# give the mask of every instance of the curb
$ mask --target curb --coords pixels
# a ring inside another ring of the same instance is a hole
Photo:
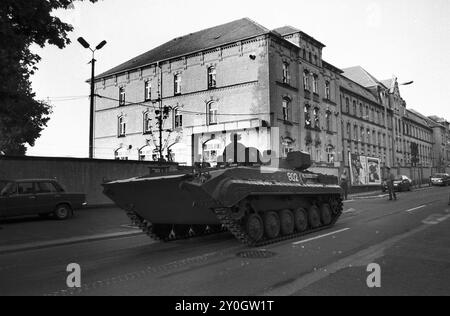
[[[125,232],[95,235],[62,239],[51,241],[39,242],[22,244],[11,246],[4,246],[0,247],[0,255],[26,251],[42,249],[75,244],[87,242],[98,241],[102,240],[129,237],[144,235],[144,233],[140,231],[135,231],[133,232]]]

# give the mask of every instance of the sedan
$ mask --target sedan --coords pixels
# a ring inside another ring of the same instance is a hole
[[[404,175],[403,175],[396,177],[394,181],[393,182],[394,186],[394,190],[397,191],[401,192],[404,191],[411,191],[412,185],[412,180],[408,177]],[[382,191],[385,192],[388,190],[388,186],[386,181],[383,181],[382,186]]]
[[[450,175],[445,173],[439,173],[432,176],[431,175],[430,181],[432,185],[434,185],[445,186],[450,185]]]

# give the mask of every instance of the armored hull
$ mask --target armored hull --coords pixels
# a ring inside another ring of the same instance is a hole
[[[162,176],[152,176],[104,183],[104,193],[128,214],[147,234],[156,239],[171,240],[217,232],[225,229],[229,231],[239,240],[249,245],[261,245],[297,236],[333,226],[342,212],[341,191],[336,178],[303,171],[284,169],[271,169],[263,167],[246,167],[238,166],[191,173],[176,172]]]

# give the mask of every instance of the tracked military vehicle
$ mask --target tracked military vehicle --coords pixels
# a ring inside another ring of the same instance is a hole
[[[104,183],[104,193],[126,212],[133,222],[151,237],[158,240],[168,241],[186,238],[228,230],[240,241],[250,246],[259,246],[278,241],[296,237],[333,226],[341,215],[343,206],[341,198],[342,190],[337,184],[337,178],[307,171],[311,164],[309,155],[302,152],[290,152],[286,160],[280,160],[277,168],[258,165],[244,165],[240,164],[226,165],[210,169],[194,169],[190,172],[178,171]]]

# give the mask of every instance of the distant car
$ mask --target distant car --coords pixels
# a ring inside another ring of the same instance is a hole
[[[432,185],[434,185],[445,186],[450,185],[450,175],[446,173],[437,173],[430,177],[430,181]]]
[[[397,191],[401,192],[404,191],[411,191],[412,185],[412,180],[408,178],[408,177],[404,175],[399,175],[401,176],[396,177],[393,183],[394,185],[394,190]],[[385,192],[388,190],[388,186],[386,181],[383,181],[382,186],[382,191]]]
[[[60,220],[65,220],[73,215],[73,211],[86,206],[86,198],[84,193],[72,193],[66,192],[64,188],[55,180],[51,179],[25,179],[23,180],[0,180],[0,218],[34,215],[46,216],[51,215]]]

